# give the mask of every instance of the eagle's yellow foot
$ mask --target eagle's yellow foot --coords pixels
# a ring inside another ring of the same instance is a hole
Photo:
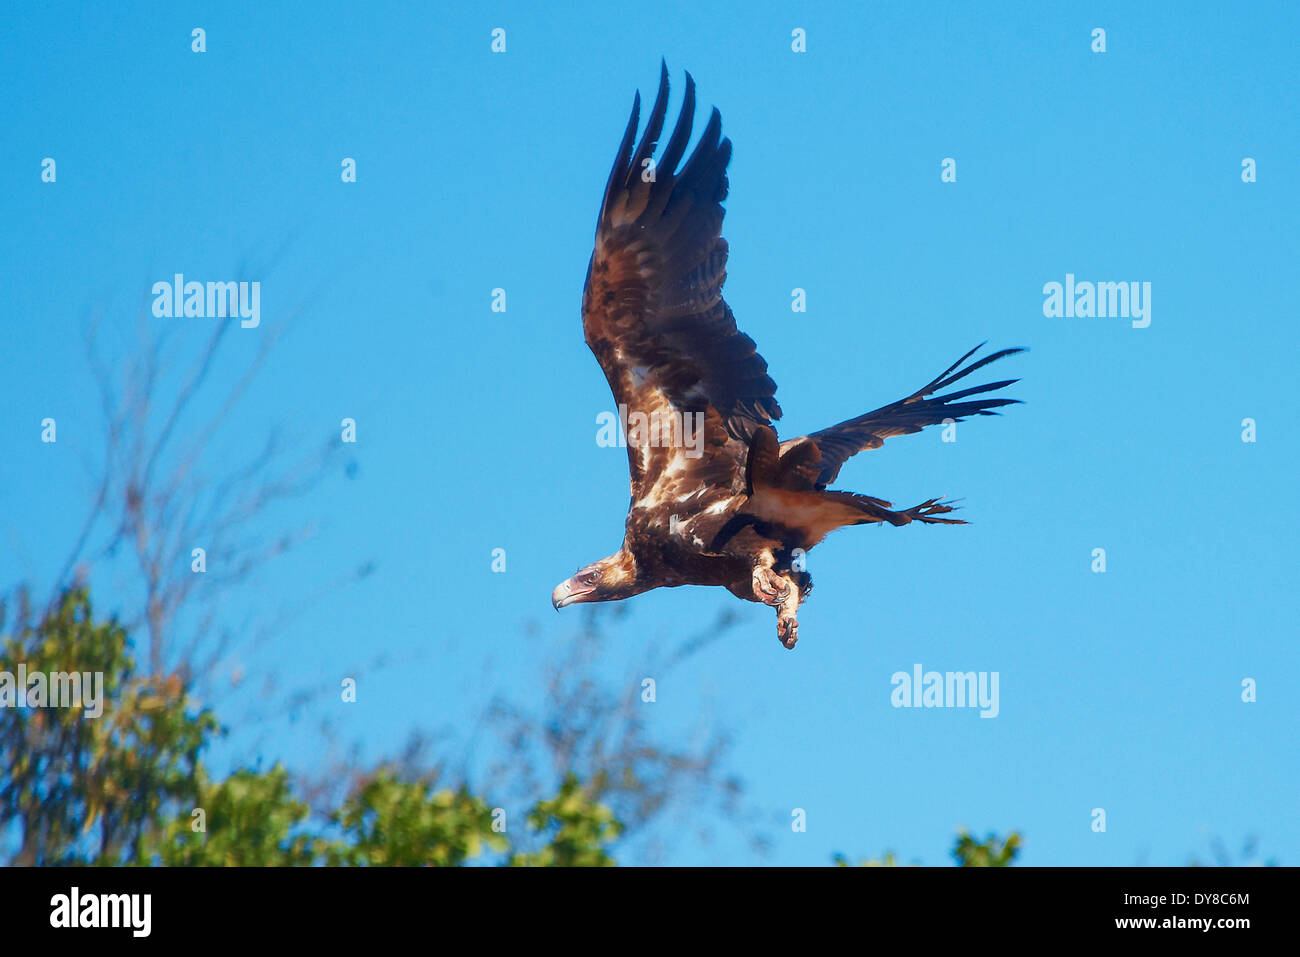
[[[787,650],[793,649],[798,639],[798,623],[793,614],[787,615],[778,613],[778,639]]]
[[[755,599],[762,603],[775,606],[780,604],[788,598],[791,590],[791,586],[787,579],[774,571],[771,567],[759,566],[754,568],[752,575],[752,588]]]

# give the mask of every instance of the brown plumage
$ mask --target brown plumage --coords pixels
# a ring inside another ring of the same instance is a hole
[[[656,587],[692,584],[724,586],[741,598],[776,607],[779,639],[789,649],[797,639],[796,609],[812,587],[801,557],[835,528],[876,522],[963,524],[942,516],[954,509],[936,498],[898,512],[885,500],[827,488],[850,456],[929,425],[993,412],[1017,400],[983,397],[1018,380],[1004,380],[940,395],[934,394],[982,367],[1019,349],[1004,349],[965,366],[974,349],[909,397],[807,436],[780,442],[771,423],[781,417],[774,383],[752,340],[740,331],[722,295],[728,247],[721,235],[731,143],[721,135],[721,116],[715,108],[695,148],[683,164],[695,109],[695,87],[688,73],[682,110],[660,158],[653,160],[666,115],[668,76],[665,66],[645,132],[633,149],[641,105],[638,93],[604,193],[582,303],[584,338],[602,367],[625,421],[632,495],[621,549],[586,567],[554,589],[553,605],[622,599]]]

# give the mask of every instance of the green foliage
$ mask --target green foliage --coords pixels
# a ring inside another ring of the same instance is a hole
[[[395,768],[383,767],[359,780],[337,809],[314,809],[295,795],[287,769],[277,764],[268,771],[240,770],[214,781],[199,757],[219,726],[211,711],[193,708],[180,675],[138,677],[125,631],[114,621],[95,623],[86,590],[69,590],[39,624],[0,640],[0,671],[71,672],[103,674],[98,716],[89,700],[84,707],[0,707],[0,836],[0,861],[7,864],[121,864],[185,866],[457,866],[489,856],[485,862],[522,866],[612,866],[611,849],[624,827],[602,799],[612,788],[606,772],[597,769],[585,783],[574,773],[567,774],[557,794],[537,802],[526,814],[527,829],[512,841],[506,837],[504,821],[486,801],[464,789],[438,788],[434,780],[403,780]],[[962,831],[952,853],[960,866],[1007,866],[1019,851],[1020,835],[990,836],[982,843]],[[899,866],[892,852],[859,866]],[[850,866],[843,854],[834,863]]]
[[[102,674],[102,715],[93,718],[84,707],[0,708],[0,831],[16,826],[20,844],[9,863],[32,865],[79,863],[119,864],[139,857],[144,838],[159,825],[168,806],[195,798],[199,789],[199,752],[217,724],[210,712],[189,710],[180,677],[137,678],[124,631],[114,622],[94,624],[90,599],[84,589],[66,591],[57,607],[35,628],[25,628],[1,642],[0,669],[14,673],[24,664],[28,673],[82,672]],[[92,692],[83,688],[83,700]]]
[[[242,769],[216,784],[207,781],[205,772],[196,812],[171,820],[161,830],[145,858],[152,858],[155,852],[161,864],[172,866],[299,866],[312,864],[322,850],[320,840],[294,830],[309,816],[310,807],[291,796],[287,770],[278,765],[264,774]]]
[[[511,866],[612,866],[616,863],[605,850],[604,845],[617,839],[623,827],[609,809],[595,801],[571,772],[566,778],[558,795],[552,799],[539,802],[527,815],[530,826],[550,837],[550,842],[534,854],[514,854],[510,860]]]
[[[478,856],[484,849],[506,850],[505,836],[492,830],[492,811],[484,801],[462,790],[443,789],[431,793],[426,783],[400,781],[390,769],[382,769],[359,788],[333,817],[349,839],[330,847],[325,857],[330,864],[421,866],[456,866]]]
[[[1020,835],[1014,832],[1004,839],[999,840],[995,834],[989,834],[983,844],[977,841],[963,829],[951,854],[961,867],[999,867],[1011,865],[1020,849],[1021,839]]]
[[[888,852],[880,859],[865,859],[854,865],[844,854],[836,853],[833,857],[833,862],[836,866],[847,867],[851,866],[868,867],[891,867],[900,866],[893,852]]]
[[[979,843],[963,829],[958,835],[951,854],[960,867],[994,867],[1011,865],[1020,849],[1021,836],[1014,832],[1003,840],[991,833],[983,843]],[[862,860],[855,865],[843,854],[836,853],[832,859],[836,866],[882,866],[891,867],[900,865],[892,852],[888,852],[882,858]]]
[[[7,864],[162,864],[172,866],[461,865],[492,850],[503,864],[537,866],[594,866],[614,863],[604,846],[618,837],[622,826],[571,773],[555,797],[538,802],[527,815],[535,849],[512,848],[505,834],[493,830],[493,808],[464,789],[435,789],[429,781],[402,781],[391,767],[364,777],[336,811],[317,814],[294,795],[287,770],[278,764],[265,772],[243,769],[215,782],[200,761],[200,752],[219,727],[212,713],[190,708],[181,677],[137,678],[125,631],[114,622],[95,624],[88,594],[81,589],[65,592],[59,605],[40,624],[0,641],[0,671],[55,672],[100,672],[103,676],[102,715],[83,707],[0,707],[0,832],[17,833],[16,844],[0,844],[0,861]]]

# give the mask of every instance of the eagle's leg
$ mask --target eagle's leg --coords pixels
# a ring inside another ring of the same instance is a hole
[[[786,649],[792,649],[797,641],[798,625],[796,615],[801,599],[800,585],[787,573],[777,572],[773,567],[775,560],[770,550],[761,553],[752,573],[752,590],[756,601],[776,607],[778,618],[778,639]]]
[[[797,611],[801,598],[799,588],[792,583],[787,596],[777,605],[778,627],[778,639],[786,649],[793,649],[798,639],[798,632]]]

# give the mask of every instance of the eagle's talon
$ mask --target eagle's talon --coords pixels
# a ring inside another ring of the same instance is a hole
[[[793,650],[798,640],[798,622],[794,616],[783,616],[778,619],[778,638],[787,650]]]
[[[755,599],[762,603],[772,605],[779,605],[789,597],[790,591],[790,585],[788,581],[770,568],[761,566],[754,569],[752,577],[752,586]]]

